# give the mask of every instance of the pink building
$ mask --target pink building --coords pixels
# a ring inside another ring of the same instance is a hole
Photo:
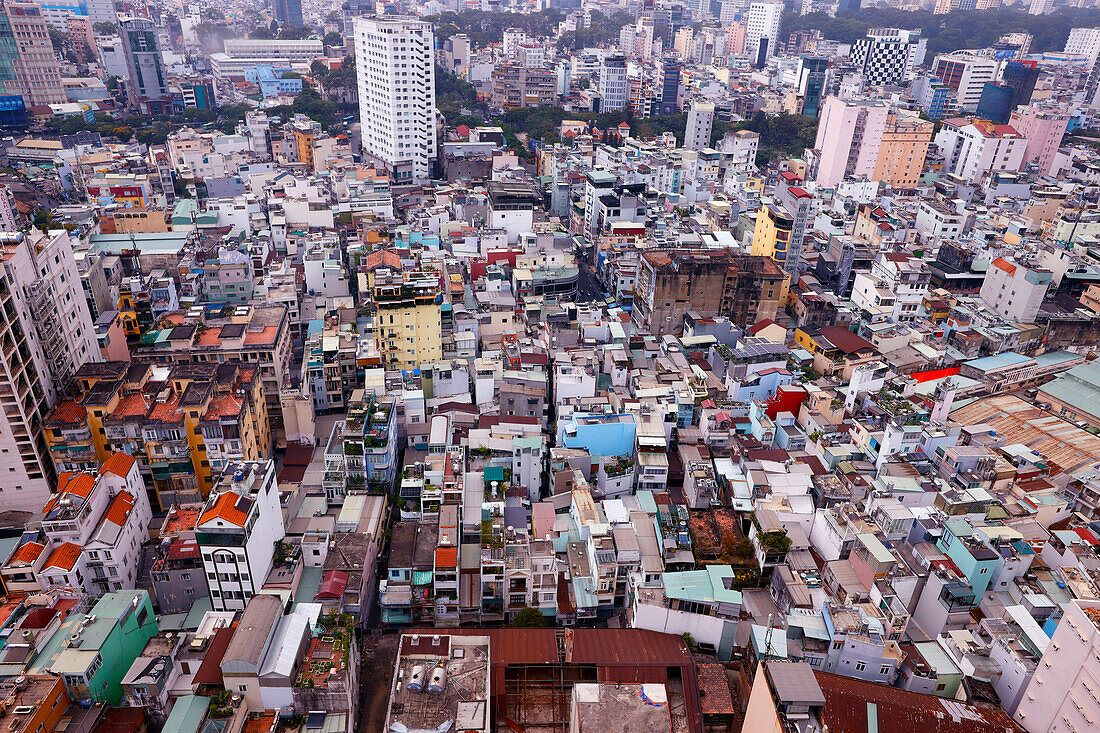
[[[832,186],[850,176],[862,176],[873,180],[876,165],[890,109],[883,101],[861,99],[855,100],[829,96],[822,107],[815,145],[818,160],[816,181],[821,185]]]
[[[1024,157],[1024,165],[1037,160],[1039,175],[1046,175],[1050,172],[1055,156],[1060,146],[1068,124],[1068,116],[1053,110],[1028,106],[1021,108],[1012,114],[1010,123],[1027,141]]]
[[[101,355],[105,361],[130,361],[130,355],[121,315],[118,311],[107,311],[100,315],[95,322],[95,329]]]

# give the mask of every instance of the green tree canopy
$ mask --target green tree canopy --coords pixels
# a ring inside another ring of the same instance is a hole
[[[511,624],[514,628],[542,628],[545,624],[545,617],[538,609],[531,607],[525,607],[518,611]]]

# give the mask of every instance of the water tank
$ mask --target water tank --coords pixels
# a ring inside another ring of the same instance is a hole
[[[245,472],[243,468],[237,468],[233,475],[233,481],[238,483],[243,482],[245,476]]]
[[[411,692],[417,692],[422,691],[424,683],[425,673],[425,667],[422,665],[417,665],[412,668],[407,685],[407,689]]]
[[[444,691],[446,679],[446,672],[442,665],[433,669],[430,681],[428,687],[428,691],[434,693],[441,693]]]

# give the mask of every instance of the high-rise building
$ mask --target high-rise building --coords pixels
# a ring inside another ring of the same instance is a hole
[[[746,20],[745,53],[755,67],[762,68],[776,51],[778,46],[778,38],[784,5],[776,2],[751,2]]]
[[[1068,603],[1053,635],[1043,651],[1040,659],[1012,716],[1015,721],[1030,733],[1045,733],[1049,731],[1085,731],[1093,728],[1100,717],[1100,700],[1093,694],[1100,674],[1100,655],[1095,651],[1100,644],[1100,602],[1092,600],[1073,600]]]
[[[1100,28],[1073,28],[1070,32],[1064,47],[1064,53],[1072,55],[1086,57],[1087,61],[1090,66],[1100,54]]]
[[[832,186],[849,176],[864,176],[869,179],[873,177],[889,111],[888,105],[881,101],[862,99],[844,99],[830,95],[825,101],[821,113],[814,147],[817,159],[817,170],[816,181],[821,185]]]
[[[1012,104],[1013,91],[1009,86],[995,84],[991,82],[986,82],[976,109],[977,116],[1000,124],[1006,124],[1014,108]]]
[[[0,508],[38,511],[55,484],[56,476],[43,431],[43,421],[57,401],[72,374],[86,362],[101,360],[94,327],[82,287],[70,239],[64,229],[45,234],[33,228],[29,233],[0,233],[0,323],[0,406],[0,431],[6,447],[0,457],[0,472],[5,478],[0,494]]]
[[[93,24],[101,22],[116,23],[118,18],[114,0],[87,0],[87,5],[88,17]]]
[[[428,180],[437,153],[435,91],[434,36],[431,23],[401,17],[357,18],[355,22],[355,48],[363,153],[385,166],[397,183],[411,183]]]
[[[914,187],[918,182],[923,170],[928,148],[932,138],[934,127],[932,122],[920,119],[916,114],[907,114],[892,110],[887,116],[873,175],[874,180],[899,188]]]
[[[171,93],[168,87],[155,24],[148,19],[133,17],[119,17],[120,35],[127,65],[128,79],[126,86],[130,105],[146,115],[172,113]]]
[[[673,114],[679,111],[678,98],[682,64],[678,59],[669,57],[664,59],[662,65],[660,108],[660,114]]]
[[[869,85],[899,84],[912,78],[914,68],[923,63],[927,41],[920,37],[920,31],[891,28],[870,29],[866,38],[857,40],[852,47],[851,60]]]
[[[273,4],[273,8],[275,19],[281,24],[285,26],[301,27],[303,24],[303,18],[301,0],[274,0]]]
[[[683,148],[691,150],[701,150],[710,146],[715,108],[713,103],[693,99],[688,110]]]
[[[1013,108],[1030,104],[1033,92],[1040,72],[1036,61],[1030,60],[1009,60],[1002,70],[1002,84],[1012,89],[1013,93],[1011,104]]]
[[[0,87],[3,95],[22,95],[27,108],[48,104],[63,103],[67,101],[61,82],[59,67],[49,34],[49,27],[39,4],[32,2],[0,1],[0,40],[6,51],[0,55]]]
[[[821,57],[804,56],[800,58],[797,85],[798,94],[802,100],[802,114],[808,116],[817,116],[820,111],[823,92],[827,83],[829,63],[829,59]]]
[[[600,112],[606,112],[622,111],[626,106],[628,97],[627,72],[627,66],[626,59],[621,56],[609,56],[604,59],[600,67],[599,82],[599,91],[601,99]]]
[[[1020,171],[1028,141],[1010,125],[1000,125],[984,120],[972,120],[965,118],[955,118],[944,121],[934,140],[939,153],[943,158],[944,171],[952,173],[969,182],[978,182],[986,173],[1000,171]]]
[[[942,80],[944,84],[956,91],[956,103],[960,109],[971,111],[976,110],[986,83],[994,81],[1000,64],[992,59],[963,52],[953,52],[936,58],[933,68],[933,74]]]
[[[1010,114],[1011,126],[1027,139],[1023,161],[1025,165],[1031,162],[1037,162],[1039,175],[1047,175],[1050,171],[1066,131],[1069,119],[1068,114],[1059,110],[1026,106]]]

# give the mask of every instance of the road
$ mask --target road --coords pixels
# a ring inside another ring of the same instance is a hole
[[[603,288],[598,282],[590,265],[581,264],[578,280],[578,289],[577,302],[604,301]]]

